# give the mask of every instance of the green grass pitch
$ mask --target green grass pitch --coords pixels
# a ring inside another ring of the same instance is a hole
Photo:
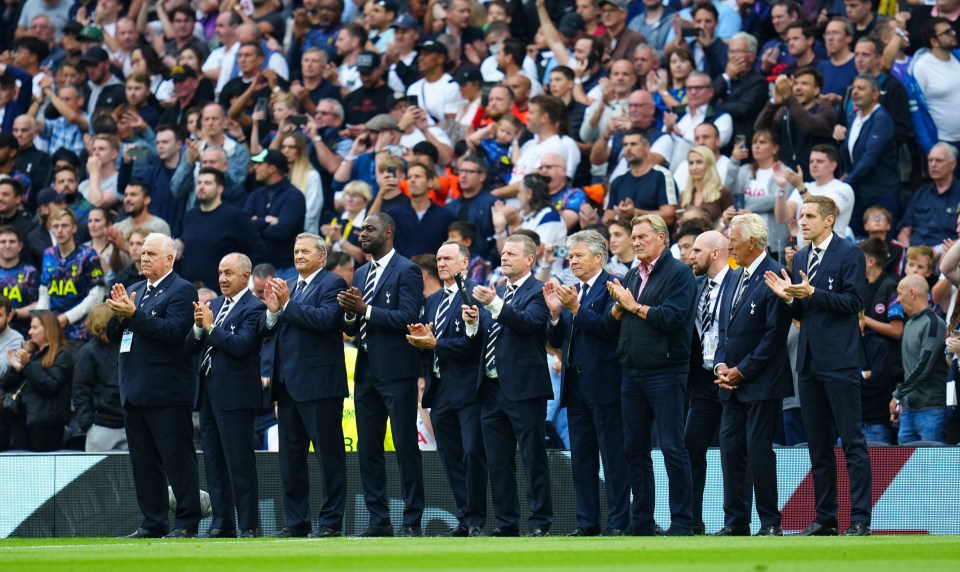
[[[868,538],[643,538],[448,539],[444,538],[404,539],[300,539],[133,541],[98,538],[22,539],[0,540],[0,570],[56,572],[60,571],[135,572],[159,570],[248,572],[311,570],[415,570],[423,572],[517,570],[559,570],[620,571],[634,569],[665,571],[796,571],[931,572],[935,570],[956,570],[960,562],[960,544],[954,536],[876,536]]]

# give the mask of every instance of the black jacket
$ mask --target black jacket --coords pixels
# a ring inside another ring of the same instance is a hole
[[[25,410],[27,426],[58,425],[66,424],[70,418],[71,383],[73,375],[73,359],[68,349],[62,348],[58,351],[53,365],[48,369],[44,369],[41,363],[49,348],[45,348],[35,354],[20,373],[10,367],[0,382],[0,386],[5,391],[14,391],[22,384],[21,405]]]
[[[118,377],[118,346],[93,339],[77,352],[73,394],[73,401],[75,409],[75,416],[81,428],[87,430],[93,424],[110,428],[123,428],[123,412],[120,401]]]

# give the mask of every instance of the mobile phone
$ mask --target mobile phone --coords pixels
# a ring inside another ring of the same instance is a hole
[[[700,28],[696,27],[681,27],[680,30],[682,37],[694,37],[699,36],[701,32]]]
[[[416,95],[408,95],[407,94],[406,99],[409,105],[415,107],[419,107],[419,97]]]
[[[745,145],[746,141],[746,135],[744,134],[739,134],[735,136],[734,142],[734,146],[737,147],[744,145]]]
[[[128,154],[131,159],[136,159],[145,158],[148,152],[145,147],[137,146],[133,146],[129,148]]]
[[[487,107],[489,100],[489,94],[492,88],[497,84],[493,82],[483,82],[481,89],[481,107]]]
[[[261,111],[265,114],[269,113],[268,112],[269,100],[263,97],[257,100],[256,105],[256,110]]]
[[[555,245],[552,250],[552,254],[554,258],[561,259],[565,259],[568,255],[569,252],[567,247],[564,245]]]
[[[745,196],[742,192],[734,195],[734,200],[733,207],[738,211],[745,209]]]
[[[386,169],[386,173],[396,178],[398,174],[398,168],[395,166],[388,166]]]
[[[295,114],[289,118],[290,123],[298,127],[301,127],[307,124],[307,119],[306,115],[300,114]]]

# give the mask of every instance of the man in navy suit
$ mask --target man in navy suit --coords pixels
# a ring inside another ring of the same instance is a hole
[[[271,384],[274,399],[277,403],[280,444],[280,470],[284,493],[284,527],[273,535],[281,538],[309,536],[320,538],[340,537],[346,500],[346,460],[342,428],[343,402],[348,392],[342,337],[340,329],[343,313],[336,299],[338,293],[347,287],[345,281],[337,275],[323,270],[326,250],[323,238],[310,233],[300,233],[295,240],[293,257],[298,276],[288,282],[278,278],[269,278],[263,294],[267,309],[260,325],[271,336],[264,344],[264,352],[273,356]],[[307,456],[311,441],[323,472],[325,497],[320,508],[316,530],[311,532],[311,513],[309,505],[309,479]]]
[[[895,138],[895,128],[893,120],[887,111],[879,102],[881,90],[876,78],[869,74],[859,74],[852,84],[851,96],[857,108],[848,119],[848,128],[840,126],[835,127],[834,137],[842,146],[845,174],[842,179],[855,190],[856,198],[849,224],[857,236],[864,234],[862,223],[863,214],[868,207],[879,205],[887,209],[893,216],[892,225],[896,228],[899,215],[900,174],[898,168],[898,153]]]
[[[850,480],[851,516],[846,535],[861,536],[870,534],[871,496],[871,470],[869,454],[861,425],[860,381],[865,358],[859,324],[865,286],[865,258],[857,246],[844,240],[832,231],[838,209],[832,199],[822,196],[808,196],[802,206],[800,225],[803,237],[809,244],[795,254],[791,277],[782,269],[780,273],[766,272],[765,280],[769,288],[786,303],[793,317],[801,322],[796,361],[802,417],[808,440],[816,502],[816,519],[800,535],[837,535],[837,477],[834,450],[838,433],[842,442]]]
[[[606,288],[610,275],[602,268],[607,256],[606,241],[597,231],[589,230],[575,233],[566,239],[571,272],[579,279],[579,287],[559,285],[551,281],[544,285],[543,292],[550,314],[547,332],[549,345],[561,350],[561,404],[567,408],[573,478],[576,496],[577,528],[568,536],[596,536],[601,534],[599,477],[600,458],[602,454],[608,509],[607,527],[604,535],[621,536],[629,525],[629,484],[623,446],[623,421],[620,403],[621,368],[616,353],[616,342],[619,336],[619,327],[608,328],[603,319],[614,303]]]
[[[708,231],[698,235],[687,259],[697,279],[695,326],[692,344],[688,385],[688,406],[684,432],[684,441],[691,463],[693,530],[695,534],[705,534],[702,512],[707,470],[707,451],[714,441],[720,425],[722,410],[713,372],[714,359],[719,341],[719,307],[722,294],[729,288],[730,276],[728,260],[728,239],[716,231]]]
[[[690,460],[684,444],[684,406],[694,325],[696,281],[686,264],[673,258],[668,247],[669,232],[663,217],[653,214],[636,217],[632,220],[632,239],[639,264],[628,272],[622,285],[617,278],[607,286],[616,303],[606,317],[607,322],[620,321],[621,326],[617,349],[623,372],[621,400],[624,419],[625,451],[634,497],[632,516],[628,535],[651,536],[655,534],[654,510],[655,506],[654,474],[651,453],[653,424],[655,420],[669,482],[671,525],[664,534],[671,536],[689,536],[693,534]]]
[[[719,342],[714,361],[723,408],[720,432],[721,460],[723,472],[725,524],[714,536],[746,536],[750,534],[751,498],[755,492],[760,525],[757,536],[782,536],[781,517],[778,502],[776,460],[773,445],[782,409],[782,398],[793,394],[786,340],[791,321],[789,313],[776,295],[763,285],[763,276],[768,271],[779,274],[784,268],[766,253],[768,232],[761,218],[753,213],[734,217],[730,226],[730,250],[740,268],[732,272],[731,287],[724,290],[719,315]]]
[[[543,283],[532,276],[531,269],[536,258],[536,246],[531,238],[516,233],[506,239],[501,254],[501,268],[508,284],[496,289],[477,286],[473,288],[473,297],[485,310],[482,315],[477,305],[463,307],[462,314],[467,326],[467,336],[481,346],[483,355],[478,377],[484,438],[497,526],[491,535],[496,537],[519,536],[519,504],[517,494],[515,459],[518,446],[527,476],[526,487],[530,512],[527,536],[540,537],[548,535],[553,517],[550,478],[545,447],[546,403],[553,395],[546,359],[546,326],[549,314],[542,292]]]
[[[146,238],[141,251],[141,270],[146,279],[131,286],[130,295],[121,284],[114,285],[107,303],[114,315],[108,325],[108,335],[112,342],[120,344],[118,370],[121,402],[124,408],[125,426],[138,503],[144,518],[140,527],[126,538],[190,538],[196,536],[201,516],[198,466],[193,440],[192,412],[197,396],[197,380],[192,358],[188,354],[183,342],[193,324],[193,305],[198,299],[196,288],[172,271],[176,250],[172,238],[152,232]],[[174,529],[168,533],[168,479],[177,502]]]
[[[251,293],[247,286],[252,267],[250,259],[244,254],[230,253],[220,261],[218,272],[219,284],[222,295],[211,302],[194,304],[194,327],[185,340],[189,354],[199,357],[201,435],[207,479],[214,519],[205,537],[212,538],[240,537],[253,538],[258,535],[259,519],[258,484],[255,450],[254,422],[259,411],[264,405],[264,395],[259,368],[261,343],[257,324],[265,309],[264,304]]]
[[[487,470],[481,423],[481,408],[478,399],[477,379],[481,349],[466,338],[466,329],[461,316],[461,297],[455,276],[465,274],[470,258],[470,250],[461,243],[448,241],[439,248],[436,255],[437,271],[444,286],[424,302],[422,320],[428,324],[410,324],[407,339],[415,347],[422,350],[423,375],[426,383],[420,406],[430,409],[430,419],[437,442],[437,446],[457,507],[458,524],[450,529],[446,535],[454,537],[483,536],[486,519]],[[468,293],[477,284],[465,280],[464,288]]]
[[[355,374],[355,395],[360,469],[365,502],[370,515],[369,526],[359,534],[366,537],[394,536],[386,490],[386,475],[383,445],[389,415],[404,497],[403,523],[398,536],[422,536],[421,522],[424,505],[424,493],[417,425],[418,380],[421,370],[418,351],[406,341],[407,325],[418,322],[423,291],[423,279],[419,266],[395,252],[393,245],[396,223],[388,213],[375,213],[363,222],[359,239],[362,251],[372,258],[356,272],[352,288],[340,292],[337,299],[345,311],[344,328],[348,335],[357,335],[358,353]]]

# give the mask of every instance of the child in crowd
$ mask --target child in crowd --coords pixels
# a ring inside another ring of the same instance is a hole
[[[513,115],[509,115],[496,122],[476,131],[466,139],[468,147],[483,157],[487,165],[488,173],[486,183],[488,188],[495,188],[507,185],[513,165],[519,158],[519,147],[516,143],[524,127],[520,120]]]
[[[892,215],[885,208],[878,206],[871,206],[863,213],[863,223],[864,229],[868,234],[868,238],[877,238],[883,240],[887,246],[888,256],[883,266],[885,272],[894,279],[899,279],[903,272],[904,254],[905,250],[904,246],[895,240],[887,238],[891,229]]]

